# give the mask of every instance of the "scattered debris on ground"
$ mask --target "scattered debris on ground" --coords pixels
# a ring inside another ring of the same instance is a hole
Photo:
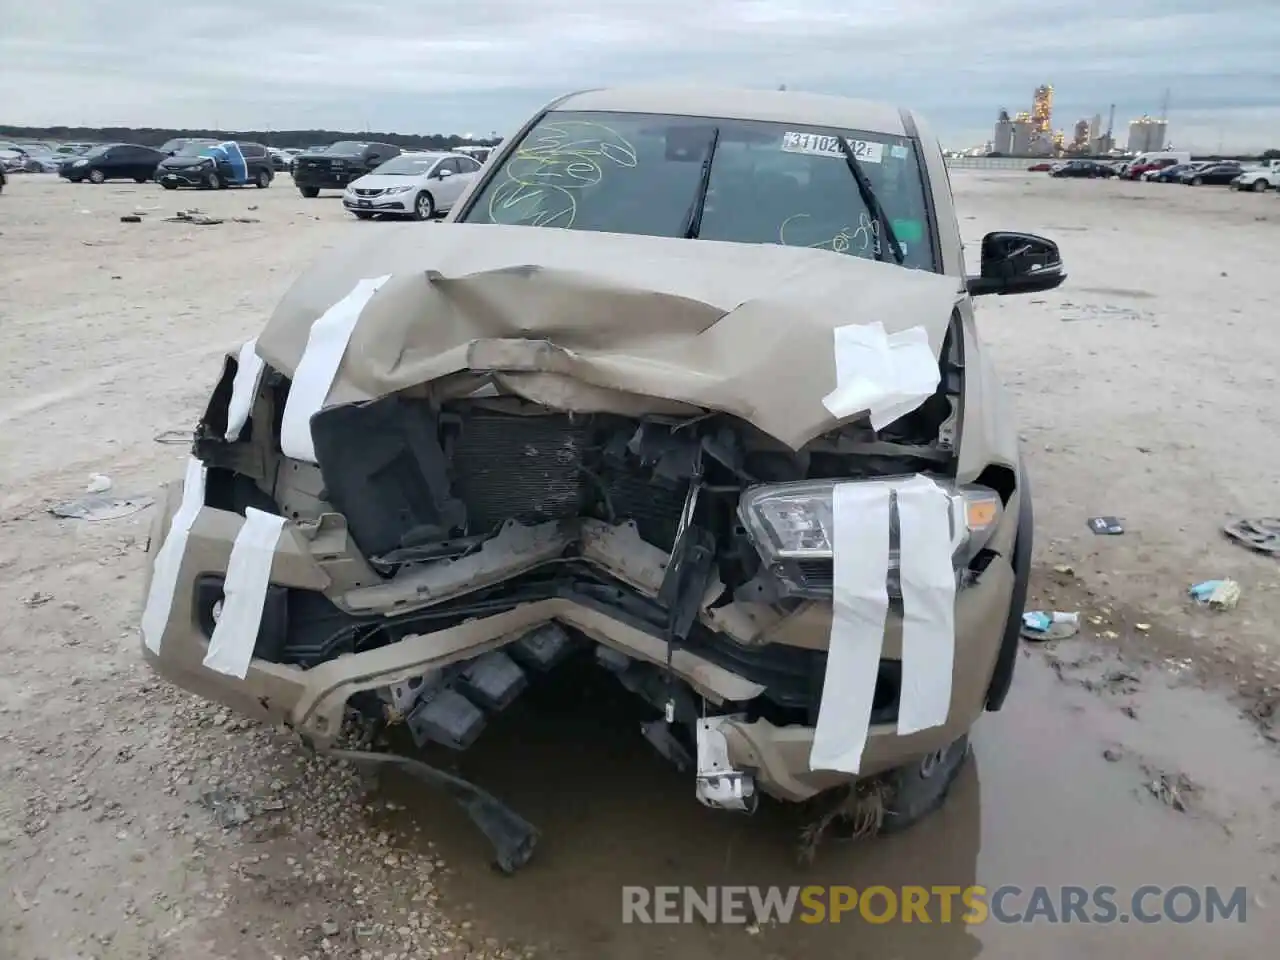
[[[1097,535],[1120,535],[1125,532],[1122,520],[1116,517],[1107,516],[1089,518],[1088,525],[1091,531]]]
[[[1185,773],[1170,774],[1156,769],[1148,765],[1142,765],[1143,774],[1149,778],[1145,785],[1149,793],[1166,805],[1179,812],[1188,812],[1189,806],[1201,789]]]
[[[223,223],[223,219],[205,214],[197,209],[193,209],[177,211],[173,216],[163,218],[167,222],[182,222],[197,225],[215,225]]]
[[[139,512],[154,504],[154,498],[149,496],[111,497],[100,494],[90,494],[75,499],[58,503],[49,508],[50,513],[59,517],[94,522],[119,519]]]
[[[1068,638],[1079,633],[1080,625],[1078,612],[1042,611],[1029,611],[1022,614],[1023,626],[1021,632],[1023,638],[1034,641],[1048,641]]]
[[[1274,556],[1280,557],[1280,518],[1270,517],[1255,519],[1244,519],[1231,522],[1224,526],[1224,533],[1232,540],[1252,550]]]
[[[1241,595],[1241,587],[1236,581],[1228,579],[1204,581],[1189,588],[1189,593],[1196,603],[1218,610],[1229,610],[1236,607]]]

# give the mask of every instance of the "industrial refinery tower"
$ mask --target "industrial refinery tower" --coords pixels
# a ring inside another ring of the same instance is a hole
[[[1050,134],[1052,126],[1053,87],[1048,83],[1037,87],[1034,94],[1033,101],[1032,119],[1037,132],[1046,135]]]

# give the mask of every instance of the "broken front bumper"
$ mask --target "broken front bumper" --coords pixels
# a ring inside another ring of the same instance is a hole
[[[638,661],[664,665],[668,646],[660,637],[602,609],[563,596],[540,600],[427,633],[413,634],[389,645],[320,662],[308,669],[254,657],[243,680],[204,667],[209,644],[209,611],[200,609],[208,578],[224,576],[235,539],[245,519],[236,513],[204,505],[195,516],[181,560],[172,607],[154,652],[143,645],[144,658],[162,675],[183,688],[266,722],[286,724],[319,749],[330,748],[340,729],[346,703],[353,694],[408,681],[430,671],[501,647],[544,623],[555,622]],[[956,661],[947,723],[903,737],[892,723],[872,723],[859,775],[868,776],[935,752],[965,733],[981,713],[1010,607],[1015,575],[1002,548],[974,583],[956,595]],[[852,779],[838,772],[809,770],[813,726],[730,720],[721,725],[734,768],[753,770],[760,790],[783,800],[798,801]],[[344,593],[335,590],[319,549],[287,524],[271,558],[271,586],[326,595],[341,607],[357,594],[366,602],[385,586],[380,584]],[[678,647],[670,660],[673,672],[709,701],[708,713],[717,713],[716,705],[749,702],[764,693],[764,685],[695,651]],[[812,601],[764,629],[749,649],[783,648],[823,652],[829,640],[831,605]],[[167,485],[153,522],[145,590],[149,590],[154,561],[182,499],[182,482]],[[890,612],[882,657],[890,661],[901,657],[901,617]],[[639,580],[634,558],[616,550],[613,562],[623,580]],[[1016,510],[1006,517],[1016,527]]]

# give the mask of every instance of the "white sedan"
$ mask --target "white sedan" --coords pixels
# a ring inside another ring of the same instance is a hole
[[[371,172],[352,182],[343,193],[343,206],[358,218],[367,220],[377,214],[426,220],[447,212],[471,184],[481,167],[476,161],[465,155],[450,153],[403,153],[386,161]]]

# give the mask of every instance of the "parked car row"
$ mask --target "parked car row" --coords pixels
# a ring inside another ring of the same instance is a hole
[[[0,170],[17,173],[54,173],[65,159],[76,156],[88,150],[93,145],[87,144],[53,144],[40,141],[20,141],[2,140],[0,144]]]
[[[1043,171],[1056,178],[1117,178],[1162,183],[1178,183],[1191,186],[1214,185],[1229,185],[1234,189],[1262,192],[1274,187],[1280,188],[1280,160],[1269,160],[1265,164],[1248,166],[1237,160],[1192,161],[1188,152],[1163,151],[1158,153],[1143,154],[1121,164],[1089,158],[1082,158],[1053,162],[1045,161],[1028,167],[1028,171]]]
[[[138,183],[155,181],[168,190],[184,186],[218,189],[232,185],[270,187],[275,171],[267,147],[255,143],[204,139],[178,138],[167,142],[158,149],[134,144],[122,143],[100,144],[80,155],[62,161],[58,167],[58,175],[72,182],[87,182],[98,184],[111,180],[131,179]]]

